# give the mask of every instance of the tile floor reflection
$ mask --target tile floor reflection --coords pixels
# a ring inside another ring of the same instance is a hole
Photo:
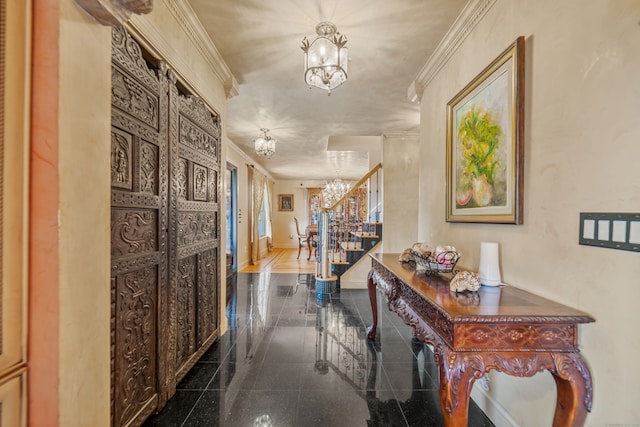
[[[230,328],[210,349],[178,385],[176,394],[161,412],[148,420],[144,426],[297,426],[443,426],[437,391],[437,370],[430,348],[411,337],[411,330],[394,314],[381,307],[377,340],[372,343],[366,337],[366,325],[371,319],[367,290],[344,290],[328,295],[317,295],[312,274],[261,273],[237,273],[237,280],[228,292],[227,314]],[[494,426],[472,401],[468,426]]]

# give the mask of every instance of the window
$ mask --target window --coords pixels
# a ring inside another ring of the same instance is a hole
[[[269,209],[269,203],[267,199],[268,195],[267,185],[265,183],[263,191],[263,197],[262,204],[258,218],[258,233],[259,237],[263,237],[270,234],[270,228],[268,222],[270,216]]]

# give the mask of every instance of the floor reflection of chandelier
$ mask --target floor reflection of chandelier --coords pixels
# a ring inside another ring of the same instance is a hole
[[[350,184],[346,182],[339,178],[336,178],[326,184],[323,190],[323,195],[325,207],[331,207],[343,197],[351,188]]]

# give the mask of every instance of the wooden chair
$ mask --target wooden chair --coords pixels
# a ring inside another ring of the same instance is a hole
[[[317,248],[317,242],[309,237],[306,233],[304,234],[300,232],[299,224],[298,219],[294,217],[297,235],[299,243],[299,249],[297,258],[299,259],[302,247],[308,247],[312,246]],[[308,257],[310,258],[311,253]]]

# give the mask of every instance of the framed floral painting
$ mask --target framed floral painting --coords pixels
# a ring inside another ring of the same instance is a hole
[[[524,49],[525,45],[524,37],[521,36],[453,98],[447,105],[447,174],[446,221],[451,222],[466,222],[522,224],[523,192]]]

